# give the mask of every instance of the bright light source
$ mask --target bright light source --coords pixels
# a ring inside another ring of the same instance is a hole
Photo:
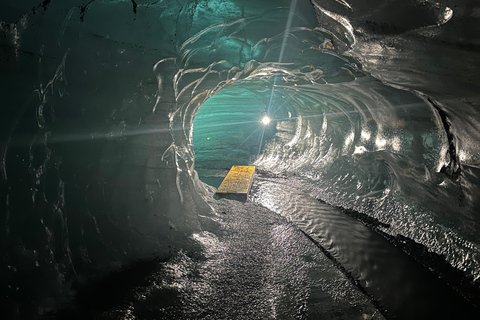
[[[271,120],[269,116],[265,115],[261,118],[261,121],[262,125],[266,126],[270,124]]]

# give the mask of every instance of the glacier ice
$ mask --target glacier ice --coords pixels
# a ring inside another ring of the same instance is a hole
[[[301,177],[313,195],[333,204],[358,210],[390,225],[389,234],[406,236],[445,258],[450,265],[462,272],[474,288],[478,288],[480,259],[479,173],[478,52],[480,37],[476,25],[480,8],[472,0],[438,3],[431,1],[285,1],[224,1],[34,0],[22,1],[4,0],[0,5],[2,107],[0,115],[0,226],[1,246],[0,283],[13,311],[34,314],[53,307],[72,294],[71,284],[113,270],[131,261],[153,255],[163,257],[191,245],[190,235],[214,223],[216,213],[206,199],[212,195],[195,170],[195,136],[194,119],[204,103],[213,104],[229,94],[255,99],[276,114],[274,131],[265,140],[262,149],[252,148],[251,159],[261,169],[288,176]],[[214,121],[232,121],[236,116],[227,112]],[[213,150],[206,162],[220,154]]]

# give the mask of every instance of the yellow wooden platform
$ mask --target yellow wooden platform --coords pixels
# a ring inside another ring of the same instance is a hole
[[[216,194],[219,196],[230,197],[246,200],[250,191],[255,171],[255,166],[232,166],[232,167],[217,190]]]

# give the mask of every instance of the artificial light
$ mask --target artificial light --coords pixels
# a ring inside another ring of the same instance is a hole
[[[271,120],[269,116],[265,115],[261,118],[261,121],[262,125],[266,126],[270,124]]]

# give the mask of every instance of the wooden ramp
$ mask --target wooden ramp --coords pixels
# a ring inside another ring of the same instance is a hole
[[[226,197],[235,199],[240,200],[247,200],[248,195],[250,191],[255,171],[255,166],[232,166],[232,167],[217,190],[216,195],[222,197]]]

